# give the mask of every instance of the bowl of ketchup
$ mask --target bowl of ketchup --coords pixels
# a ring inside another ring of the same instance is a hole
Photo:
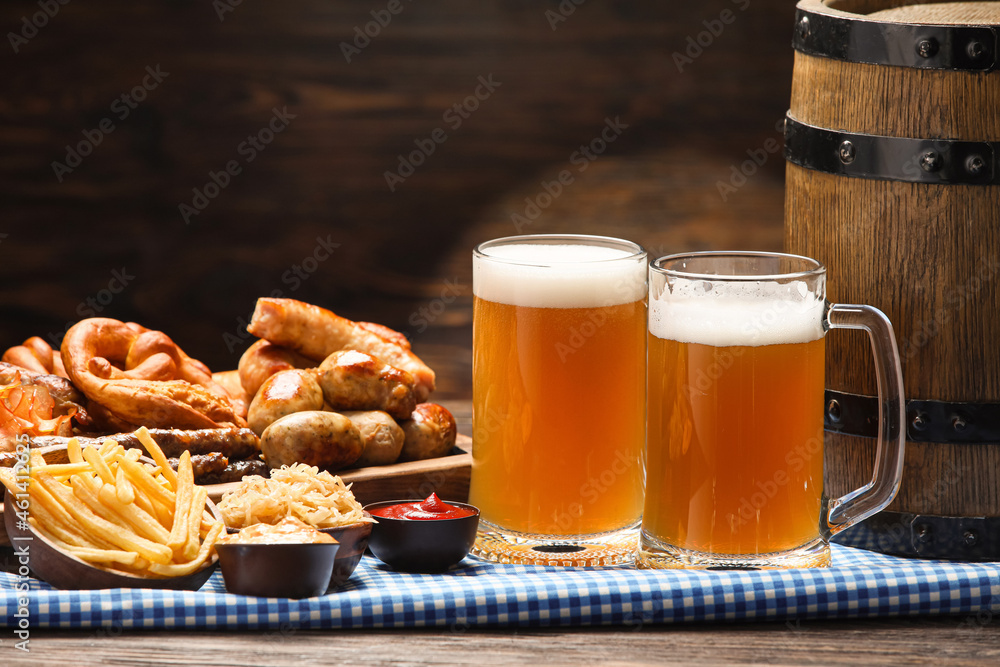
[[[433,493],[425,500],[406,500],[386,501],[368,505],[363,508],[379,522],[373,525],[368,547],[376,557],[394,569],[401,571],[426,573],[441,572],[458,563],[468,554],[475,540],[479,519],[479,508],[463,503],[442,501]]]

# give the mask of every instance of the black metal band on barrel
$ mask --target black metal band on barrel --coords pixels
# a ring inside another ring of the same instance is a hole
[[[1000,184],[1000,142],[983,142],[895,137],[836,131],[810,125],[786,115],[785,126],[785,159],[803,168],[850,177],[932,184],[993,185]]]
[[[805,54],[843,61],[913,68],[970,71],[989,71],[998,66],[998,26],[978,25],[931,25],[883,22],[846,16],[835,16],[799,9],[796,13],[795,26],[792,43],[794,49]]]
[[[952,402],[912,399],[906,402],[907,441],[915,442],[968,444],[972,445],[1000,443],[1000,403],[970,402]],[[878,401],[877,397],[825,390],[825,403],[824,426],[827,431],[863,437],[875,438],[878,434]]]
[[[833,541],[845,545],[905,557],[949,559],[967,561],[1000,561],[1000,517],[958,517],[927,515],[890,511],[883,511],[832,537]]]

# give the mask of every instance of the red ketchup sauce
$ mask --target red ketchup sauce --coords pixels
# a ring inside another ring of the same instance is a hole
[[[433,492],[429,497],[422,501],[411,503],[403,503],[370,510],[371,514],[377,517],[412,520],[435,520],[464,518],[476,513],[472,510],[448,504],[438,498]]]

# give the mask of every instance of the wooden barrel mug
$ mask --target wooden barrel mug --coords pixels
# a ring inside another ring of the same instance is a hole
[[[790,252],[813,257],[828,266],[828,299],[840,303],[867,303],[882,309],[894,324],[902,360],[907,407],[907,440],[903,480],[895,501],[884,511],[838,536],[835,541],[897,555],[979,561],[1000,559],[1000,141],[1000,3],[900,4],[898,0],[803,0],[798,3],[793,38],[795,57],[790,107],[786,120],[785,248]],[[874,372],[864,333],[849,332],[828,339],[826,414],[826,492],[831,498],[862,485],[872,476],[878,408]]]

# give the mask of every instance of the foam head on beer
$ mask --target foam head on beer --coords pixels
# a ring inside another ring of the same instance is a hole
[[[823,337],[824,298],[807,288],[806,282],[794,281],[783,284],[764,281],[713,282],[675,278],[658,293],[651,294],[649,306],[649,332],[658,338],[686,343],[698,343],[717,347],[770,345],[807,342]]]
[[[643,299],[646,291],[646,268],[645,257],[623,248],[588,245],[509,244],[489,247],[483,251],[484,257],[476,256],[474,262],[474,293],[478,298],[499,303],[530,307],[569,308],[603,307],[635,302]]]

